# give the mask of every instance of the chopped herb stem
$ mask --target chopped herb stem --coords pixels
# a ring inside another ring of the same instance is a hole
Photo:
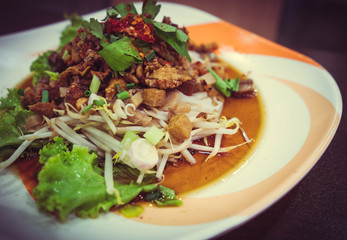
[[[119,85],[121,84],[117,83],[115,85],[118,93],[120,93],[124,91],[124,89]]]
[[[146,61],[149,62],[150,61],[156,56],[154,50],[151,50],[145,57]]]
[[[84,114],[88,112],[88,111],[92,109],[93,105],[94,104],[89,104],[83,109],[82,113]]]
[[[42,97],[41,102],[44,103],[49,102],[49,91],[47,90],[43,90],[42,93]]]
[[[131,84],[126,84],[126,88],[127,90],[131,89],[135,89],[137,87],[135,83],[129,83]]]
[[[210,68],[207,70],[212,74],[216,81],[214,85],[214,87],[218,90],[224,95],[227,97],[230,97],[231,95],[231,90],[226,82],[215,72]]]
[[[92,92],[88,89],[88,90],[85,91],[84,94],[85,97],[89,97],[90,96]]]
[[[106,103],[104,101],[100,100],[94,100],[93,103],[95,106],[102,106]]]
[[[129,93],[126,91],[122,91],[124,92],[121,92],[116,95],[118,99],[119,98],[120,100],[124,100],[130,97]]]
[[[93,76],[90,86],[90,91],[93,93],[97,94],[98,91],[100,86],[101,82],[98,76],[94,75]]]

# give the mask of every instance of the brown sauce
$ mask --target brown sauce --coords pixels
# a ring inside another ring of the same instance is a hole
[[[237,117],[242,123],[242,127],[246,132],[248,137],[255,140],[255,142],[241,146],[233,150],[228,153],[220,154],[206,161],[205,160],[209,153],[204,153],[195,151],[194,156],[197,160],[197,164],[191,165],[185,161],[180,161],[174,166],[169,163],[164,172],[165,178],[162,184],[175,190],[179,194],[200,188],[219,179],[228,173],[237,169],[245,160],[248,154],[255,148],[258,137],[261,131],[262,119],[262,112],[261,101],[259,96],[254,98],[241,98],[243,99],[232,98],[226,99],[222,114],[228,118]],[[32,191],[37,184],[37,175],[41,167],[38,161],[38,156],[28,159],[22,159],[16,162],[22,180],[31,195]],[[240,144],[245,141],[241,133],[239,132],[233,136],[223,137],[222,146],[228,146]],[[31,86],[32,78],[28,77],[15,87],[20,88],[25,88]],[[230,72],[231,77],[238,74],[235,72]],[[213,138],[209,138],[209,143],[213,143]]]
[[[228,153],[220,154],[206,161],[205,160],[208,155],[207,153],[195,152],[194,156],[197,160],[197,164],[191,165],[185,161],[180,162],[178,166],[168,165],[164,172],[165,178],[163,184],[165,186],[175,189],[176,193],[181,194],[201,187],[213,182],[222,177],[226,174],[237,169],[246,159],[248,154],[255,148],[256,142],[260,133],[262,122],[262,117],[261,102],[258,96],[254,98],[245,98],[241,99],[231,98],[227,99],[225,103],[222,115],[223,115],[229,118],[236,117],[242,122],[242,127],[246,132],[248,137],[255,140],[255,142],[238,147]],[[245,142],[245,141],[240,131],[236,134],[231,136],[224,137],[222,143],[223,147],[239,144]],[[213,138],[209,141],[213,143]]]

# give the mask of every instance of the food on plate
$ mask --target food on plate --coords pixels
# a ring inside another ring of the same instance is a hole
[[[0,168],[6,168],[18,159],[28,159],[34,161],[33,174],[37,180],[33,187],[32,193],[40,210],[56,214],[64,222],[71,213],[81,217],[96,217],[102,212],[117,208],[126,216],[136,216],[142,212],[142,207],[132,204],[137,199],[152,202],[159,206],[179,206],[183,202],[177,197],[166,171],[174,171],[175,166],[182,162],[192,167],[197,164],[197,153],[203,153],[203,162],[210,162],[242,146],[246,146],[253,141],[243,129],[237,116],[226,117],[223,112],[231,98],[248,99],[257,96],[252,80],[241,74],[231,79],[232,68],[213,53],[219,46],[212,44],[195,45],[189,38],[187,29],[173,24],[168,16],[161,22],[154,20],[160,9],[160,5],[153,1],[144,1],[140,15],[133,4],[119,4],[108,9],[106,17],[101,21],[91,18],[88,22],[76,15],[71,16],[71,23],[62,33],[58,49],[45,51],[31,65],[32,77],[30,86],[8,90],[8,96],[1,99],[0,142]],[[242,135],[242,140],[234,144],[224,145],[223,138],[231,139],[236,134]],[[17,162],[21,173],[22,163]]]

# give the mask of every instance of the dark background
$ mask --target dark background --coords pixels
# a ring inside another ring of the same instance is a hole
[[[347,0],[239,0],[194,0],[190,1],[172,0],[171,2],[183,3],[204,10],[236,25],[302,53],[314,59],[328,70],[339,85],[343,98],[347,93]],[[347,168],[346,145],[347,124],[344,115],[338,130],[331,144],[318,162],[303,180],[286,195],[263,213],[234,231],[221,235],[217,239],[328,239],[347,239]],[[30,1],[2,1],[0,5],[0,36],[40,26],[62,20],[64,13],[77,12],[82,15],[103,9],[115,3],[122,2],[103,0],[96,1],[80,0],[63,0],[55,1],[34,0]]]

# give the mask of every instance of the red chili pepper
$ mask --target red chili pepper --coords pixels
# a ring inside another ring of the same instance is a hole
[[[120,33],[125,33],[133,37],[142,39],[143,40],[147,42],[152,43],[154,42],[153,30],[153,26],[149,24],[146,24],[140,16],[134,16],[133,14],[129,13],[129,14],[121,19],[117,20],[110,18],[105,22],[105,28],[107,33],[115,34]]]

